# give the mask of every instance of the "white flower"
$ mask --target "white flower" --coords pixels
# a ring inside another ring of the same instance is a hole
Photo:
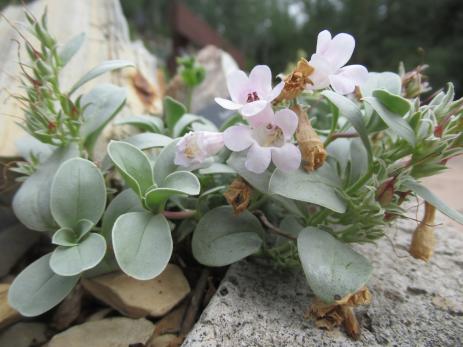
[[[355,46],[355,39],[350,35],[345,33],[341,33],[332,38],[331,34],[327,29],[318,34],[316,52],[312,56],[309,64],[314,68],[314,72],[309,77],[314,85],[308,85],[308,89],[316,90],[326,88],[331,85],[335,92],[345,95],[353,92],[355,87],[366,81],[368,77],[368,71],[363,65],[345,65],[350,59],[353,53]]]
[[[223,137],[223,133],[203,131],[196,132],[190,132],[183,136],[176,146],[176,154],[174,162],[175,164],[192,169],[200,168],[204,162],[222,149],[224,145]]]
[[[265,65],[257,65],[250,71],[249,78],[242,70],[236,70],[230,73],[227,77],[227,86],[231,99],[215,98],[215,101],[221,106],[226,109],[239,111],[244,116],[251,117],[262,111],[268,105],[280,94],[284,86],[283,80],[272,89],[272,76],[270,68]]]

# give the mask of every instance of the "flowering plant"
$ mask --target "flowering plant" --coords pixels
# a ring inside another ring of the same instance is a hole
[[[226,78],[230,99],[216,98],[218,105],[237,112],[219,128],[204,117],[189,113],[185,106],[166,96],[163,116],[132,116],[117,123],[138,127],[142,133],[109,142],[105,159],[98,163],[93,162],[96,141],[101,131],[119,111],[125,102],[125,90],[112,85],[100,85],[84,95],[73,96],[83,84],[105,72],[131,66],[125,61],[106,62],[88,72],[68,91],[61,91],[58,80],[62,69],[80,47],[84,38],[81,34],[61,48],[48,32],[46,22],[27,16],[35,35],[41,43],[40,51],[27,41],[33,74],[24,73],[25,129],[41,144],[32,146],[25,157],[33,159],[18,166],[15,170],[27,176],[14,199],[13,208],[20,221],[31,229],[48,233],[55,248],[26,268],[13,282],[9,294],[10,304],[25,316],[39,315],[57,305],[83,276],[93,276],[118,269],[139,280],[153,279],[164,270],[178,244],[191,242],[192,255],[204,266],[225,266],[250,256],[266,259],[276,266],[302,268],[312,291],[320,300],[311,308],[318,319],[329,319],[331,324],[353,321],[352,307],[369,301],[370,296],[365,286],[372,270],[369,260],[352,249],[348,243],[373,242],[384,235],[387,226],[397,218],[405,217],[404,203],[416,194],[426,200],[429,213],[415,233],[411,250],[413,256],[429,260],[434,242],[430,216],[435,208],[463,224],[463,216],[448,206],[418,181],[422,178],[441,172],[450,158],[463,153],[463,99],[455,100],[452,84],[423,101],[419,96],[426,88],[419,73],[400,76],[392,72],[370,73],[361,65],[344,65],[350,60],[356,42],[349,34],[332,35],[326,30],[319,34],[316,51],[309,61],[301,58],[295,69],[275,84],[268,66],[258,65],[248,75],[237,69]],[[189,60],[181,67],[189,88],[193,88],[202,81],[204,72],[193,62]],[[123,190],[111,185],[109,177],[123,183]],[[348,331],[354,336],[358,333],[354,323]],[[344,319],[334,319],[333,311]]]

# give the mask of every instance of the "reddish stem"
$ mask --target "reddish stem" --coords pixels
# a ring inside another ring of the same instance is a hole
[[[192,217],[197,212],[194,210],[185,210],[183,211],[163,211],[162,213],[166,218],[175,220],[186,219]]]

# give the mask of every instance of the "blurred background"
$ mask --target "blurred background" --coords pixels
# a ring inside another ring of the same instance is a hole
[[[429,64],[428,75],[434,90],[443,87],[447,81],[453,81],[460,96],[463,91],[463,7],[463,0],[260,0],[236,0],[232,1],[202,0],[186,0],[182,1],[162,0],[120,0],[131,27],[133,37],[141,37],[158,57],[168,57],[172,52],[170,42],[175,35],[175,30],[172,25],[172,8],[175,3],[184,5],[195,15],[203,20],[226,41],[224,48],[229,51],[235,49],[242,53],[242,61],[233,56],[247,70],[255,64],[269,64],[275,73],[286,70],[288,62],[293,62],[301,56],[310,56],[314,51],[318,32],[328,28],[332,33],[347,32],[356,37],[357,47],[351,62],[364,64],[372,71],[397,71],[399,62],[403,61],[408,71],[419,64]]]

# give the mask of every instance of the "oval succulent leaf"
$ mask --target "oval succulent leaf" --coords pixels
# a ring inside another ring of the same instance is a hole
[[[207,212],[200,220],[194,232],[192,242],[192,249],[194,257],[202,264],[209,266],[225,266],[231,264],[257,252],[260,248],[262,244],[262,240],[259,235],[264,232],[260,223],[256,217],[249,212],[245,211],[236,217],[231,206],[221,206]]]
[[[410,102],[404,98],[399,95],[393,94],[386,90],[382,89],[380,90],[376,90],[373,92],[373,96],[380,100],[383,105],[392,112],[403,116],[410,110],[411,106]]]
[[[339,213],[344,213],[346,209],[346,205],[343,199],[337,194],[335,182],[321,175],[319,171],[308,173],[300,169],[292,172],[286,172],[276,169],[273,174],[270,180],[269,187],[269,192],[276,194],[292,199],[311,203],[325,207]]]
[[[163,102],[164,116],[165,121],[168,129],[172,130],[178,121],[187,111],[185,106],[171,97],[165,97]]]
[[[67,161],[61,165],[56,174],[52,184],[51,193],[51,208],[52,214],[56,222],[62,227],[74,229],[81,220],[85,219],[95,224],[97,223],[103,214],[106,202],[106,190],[104,180],[98,168],[91,162],[87,160],[79,158],[75,158]]]
[[[129,143],[141,150],[160,147],[164,147],[171,143],[173,139],[167,136],[161,134],[151,133],[140,133],[142,134],[137,134],[121,141]]]
[[[129,187],[133,189],[141,198],[144,195],[146,191],[154,185],[152,170],[150,162],[147,156],[143,152],[133,145],[119,141],[111,141],[108,146],[108,153],[111,159],[114,163],[123,177]]]
[[[349,294],[355,292],[365,285],[368,280],[372,270],[370,262],[363,256],[357,253],[344,243],[336,239],[327,232],[311,227],[307,227],[300,232],[297,241],[298,251],[300,260],[309,285],[315,295],[325,302],[330,303],[340,299]]]
[[[50,268],[57,274],[63,276],[74,276],[79,274],[86,270],[93,268],[99,264],[103,258],[106,252],[106,241],[101,235],[94,233],[90,233],[77,245],[68,247],[64,246],[58,246],[52,253],[50,260]]]
[[[176,153],[176,146],[179,140],[180,139],[176,139],[164,148],[160,153],[156,160],[153,171],[154,171],[154,175],[155,181],[158,186],[161,186],[167,176],[178,169],[178,166],[174,162],[175,157]]]
[[[79,154],[77,146],[73,144],[69,146],[55,150],[51,156],[42,164],[38,167],[37,171],[28,178],[22,185],[14,197],[13,202],[13,209],[15,214],[22,224],[33,230],[42,231],[51,231],[56,230],[56,224],[51,213],[50,206],[50,196],[52,180],[55,174],[62,162],[70,158],[77,157]]]
[[[114,251],[116,259],[120,267],[127,275],[140,280],[148,280],[156,277],[164,270],[168,263],[172,253],[173,243],[169,225],[164,216],[160,215],[156,215],[146,212],[130,212],[119,217],[116,221],[113,228],[112,235]]]
[[[143,115],[139,115],[135,116],[131,116],[123,118],[115,122],[116,125],[130,125],[136,127],[141,130],[150,132],[155,133],[161,133],[163,129],[163,123],[161,118],[155,116]]]
[[[63,300],[71,291],[79,279],[79,276],[60,276],[53,272],[49,265],[51,254],[47,254],[31,264],[16,277],[9,289],[8,296],[8,301],[10,305],[22,315],[28,317],[37,316],[51,309]]]
[[[77,233],[73,230],[69,228],[60,228],[60,229],[56,231],[53,235],[52,239],[52,243],[56,245],[63,246],[74,246],[78,244],[77,238],[78,239]]]

